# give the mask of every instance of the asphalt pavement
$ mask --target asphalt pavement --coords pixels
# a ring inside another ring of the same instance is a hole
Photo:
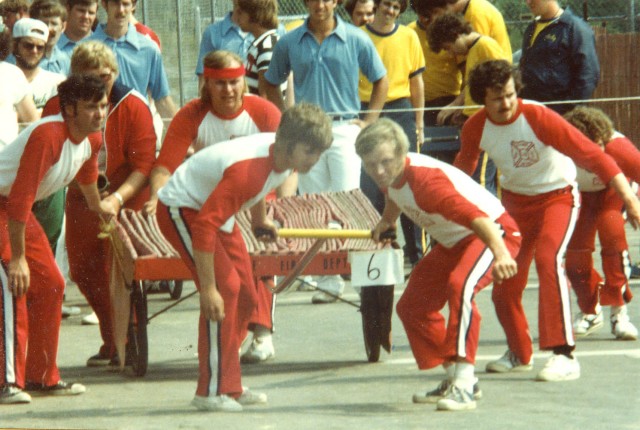
[[[247,407],[240,413],[210,413],[197,411],[189,404],[194,394],[198,368],[196,355],[198,300],[193,297],[153,319],[148,327],[150,349],[148,374],[141,378],[85,366],[86,358],[97,352],[99,342],[97,326],[82,326],[80,316],[63,320],[58,361],[64,380],[81,382],[87,386],[88,392],[77,397],[35,398],[29,405],[0,406],[0,428],[156,429],[457,429],[563,429],[640,429],[640,341],[614,341],[607,322],[599,332],[578,341],[576,353],[582,367],[582,377],[574,382],[534,382],[535,375],[542,367],[549,354],[536,349],[533,372],[503,375],[488,374],[483,370],[487,362],[502,355],[506,348],[504,335],[494,313],[489,290],[484,290],[476,298],[483,317],[476,371],[484,394],[476,410],[464,412],[437,412],[434,405],[417,405],[410,402],[414,391],[434,388],[443,377],[441,369],[418,372],[401,324],[394,314],[392,354],[383,353],[379,363],[368,363],[364,350],[360,315],[357,308],[346,304],[310,305],[312,293],[295,292],[283,293],[278,299],[274,340],[277,357],[263,364],[243,366],[243,384],[269,395],[269,403],[263,406]],[[537,285],[533,274],[523,298],[533,337],[537,341]],[[149,313],[153,313],[174,302],[166,294],[149,295]],[[81,306],[85,314],[89,308],[77,289],[71,288],[67,294],[67,304]],[[631,319],[640,326],[640,299],[630,304]],[[637,257],[640,237],[635,232],[630,239],[632,256]],[[358,304],[358,295],[348,286],[344,297]],[[632,291],[640,295],[640,283],[633,281]],[[185,285],[184,296],[195,288],[190,282]],[[405,287],[396,287],[396,301]]]

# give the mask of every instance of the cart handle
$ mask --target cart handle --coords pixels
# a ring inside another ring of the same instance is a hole
[[[372,239],[372,230],[348,230],[324,229],[280,228],[278,231],[278,236],[284,238],[304,238],[327,239],[333,238],[348,239]],[[395,240],[396,238],[395,230],[388,230],[381,235],[381,239],[388,239]],[[271,232],[266,229],[258,228],[254,233],[257,237],[270,234]]]

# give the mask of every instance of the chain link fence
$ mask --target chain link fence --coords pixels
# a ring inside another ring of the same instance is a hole
[[[195,71],[201,35],[207,25],[224,17],[232,8],[232,0],[138,0],[137,18],[157,32],[161,39],[164,61],[174,98],[180,105],[197,96],[197,79]],[[561,2],[563,7],[569,6],[576,14],[587,18],[594,27],[605,27],[607,33],[636,32],[638,0],[572,0],[567,2]],[[521,0],[491,0],[503,14],[510,34],[514,52],[520,48],[523,31],[532,18],[525,2]],[[279,0],[280,15],[282,23],[306,17],[306,10],[303,0]],[[409,23],[416,18],[414,13],[409,9],[401,17],[400,22]],[[339,14],[346,16],[343,9],[339,7]]]

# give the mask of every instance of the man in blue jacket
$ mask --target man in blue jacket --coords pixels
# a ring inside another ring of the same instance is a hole
[[[527,28],[524,35],[520,67],[524,87],[519,95],[524,98],[545,102],[587,100],[591,98],[599,80],[600,68],[595,46],[595,40],[593,32],[588,24],[568,10],[563,10],[556,0],[528,0],[527,4],[536,18]],[[549,107],[561,114],[570,110],[578,103],[549,104]]]

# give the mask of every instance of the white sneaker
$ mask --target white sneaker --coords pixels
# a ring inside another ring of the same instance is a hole
[[[191,405],[202,411],[229,412],[241,412],[243,409],[242,405],[232,398],[226,395],[204,397],[196,395],[192,401]]]
[[[327,304],[336,302],[341,295],[342,294],[338,294],[334,295],[328,294],[322,291],[318,292],[312,296],[312,304]]]
[[[594,314],[585,314],[581,312],[577,314],[573,324],[574,333],[576,337],[585,337],[598,330],[603,326],[603,315],[601,309],[598,313]]]
[[[76,316],[80,314],[81,313],[81,309],[79,307],[62,305],[61,311],[62,313],[62,318],[66,318],[72,316]]]
[[[443,398],[437,401],[437,410],[459,411],[476,409],[476,402],[472,393],[465,390],[453,384],[451,384]]]
[[[421,391],[414,394],[412,398],[413,403],[424,404],[422,403],[434,404],[445,397],[448,393],[452,384],[448,379],[445,379],[434,389],[430,391]],[[473,387],[473,392],[472,394],[473,400],[478,400],[482,398],[483,393],[479,386],[478,382],[476,382]]]
[[[546,363],[544,367],[537,375],[536,379],[539,381],[551,381],[549,382],[574,380],[580,378],[580,365],[576,358],[570,358],[562,354],[553,354]]]
[[[264,393],[251,391],[248,387],[243,387],[243,393],[235,400],[241,405],[247,405],[266,404],[268,400],[267,395]]]
[[[249,348],[241,357],[241,362],[247,364],[253,364],[265,361],[274,357],[275,353],[272,339],[272,335],[270,335],[254,338]]]
[[[618,307],[618,311],[614,313],[613,308],[611,318],[610,316],[611,330],[612,334],[619,340],[637,340],[638,336],[638,330],[630,321],[627,311],[626,306]]]
[[[87,315],[82,318],[81,323],[83,325],[98,325],[99,321],[97,316],[95,312],[92,313]]]
[[[533,359],[531,359],[529,363],[522,363],[511,350],[507,350],[504,355],[497,360],[489,362],[486,366],[486,371],[490,373],[524,372],[532,370],[533,366]]]
[[[0,404],[14,404],[31,403],[31,397],[28,393],[17,387],[12,385],[4,385],[0,390]]]

